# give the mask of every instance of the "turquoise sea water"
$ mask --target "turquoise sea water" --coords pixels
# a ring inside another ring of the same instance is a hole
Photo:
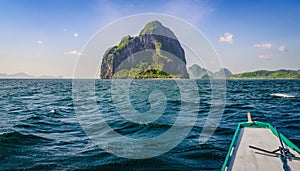
[[[246,121],[246,113],[251,111],[253,119],[270,123],[297,145],[300,146],[300,80],[226,80],[226,102],[221,121],[216,130],[207,142],[199,145],[199,137],[211,107],[211,89],[209,80],[197,80],[200,101],[182,101],[179,88],[173,80],[133,80],[130,85],[129,94],[130,103],[135,110],[142,113],[151,110],[151,101],[149,97],[153,91],[158,90],[164,94],[165,106],[163,115],[155,121],[148,124],[131,122],[123,118],[111,96],[111,80],[96,80],[96,99],[98,107],[110,127],[120,134],[133,139],[155,137],[167,132],[176,121],[183,106],[191,107],[189,113],[197,116],[196,121],[188,135],[176,147],[164,154],[148,159],[132,159],[122,158],[106,152],[100,148],[97,144],[86,135],[82,128],[75,112],[72,94],[72,80],[30,79],[1,79],[0,87],[0,170],[22,169],[33,170],[43,170],[47,169],[54,170],[94,169],[105,170],[220,170],[224,160],[238,122]],[[102,134],[110,133],[106,130],[102,130]],[[123,112],[131,113],[125,107]],[[91,119],[91,124],[98,121]],[[197,111],[193,106],[198,105]],[[132,150],[138,149],[132,146]]]

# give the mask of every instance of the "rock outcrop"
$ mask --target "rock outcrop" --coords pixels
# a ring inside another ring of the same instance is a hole
[[[164,27],[159,21],[152,21],[143,28],[138,36],[134,37],[128,36],[124,37],[118,45],[108,49],[105,53],[102,60],[100,78],[104,79],[117,78],[189,78],[186,68],[186,62],[185,53],[174,33],[168,28]]]
[[[194,64],[187,69],[189,69],[190,77],[193,79],[223,79],[227,77],[232,75],[231,71],[230,70],[226,68],[222,68],[217,72],[214,73],[204,68],[202,68],[198,65],[196,64]]]

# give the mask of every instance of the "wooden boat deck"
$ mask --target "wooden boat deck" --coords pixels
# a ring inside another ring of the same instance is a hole
[[[279,155],[265,153],[254,149],[249,148],[249,144],[250,145],[264,149],[270,151],[272,151],[279,148],[280,144],[279,139],[272,133],[270,129],[266,128],[250,128],[246,127],[240,129],[239,133],[238,138],[231,152],[231,156],[234,160],[229,161],[229,165],[228,170],[239,171],[264,171],[268,170],[277,171],[283,171],[283,163]],[[287,163],[291,171],[300,171],[300,161],[294,159],[292,160],[287,160]],[[298,157],[300,157],[298,153],[290,148],[290,152]]]

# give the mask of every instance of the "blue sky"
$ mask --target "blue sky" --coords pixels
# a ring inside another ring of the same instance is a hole
[[[154,0],[148,1],[143,0],[127,1],[81,0],[0,0],[0,46],[0,73],[9,73],[24,72],[34,75],[61,75],[72,78],[74,69],[79,53],[87,41],[100,29],[106,25],[118,19],[131,15],[145,13],[158,13],[167,14],[181,18],[191,23],[203,32],[219,54],[222,65],[237,73],[262,69],[274,70],[283,68],[290,69],[300,69],[300,19],[300,1],[294,0],[280,0],[276,1],[264,0],[243,1],[239,0],[176,0],[158,1]]]

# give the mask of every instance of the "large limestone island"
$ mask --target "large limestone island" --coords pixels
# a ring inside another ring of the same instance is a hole
[[[158,21],[151,21],[141,31],[139,35],[134,37],[129,36],[123,37],[119,45],[109,48],[105,53],[102,60],[100,78],[104,79],[119,78],[186,78],[190,78],[186,68],[186,62],[185,53],[174,33],[168,28],[164,26]]]

